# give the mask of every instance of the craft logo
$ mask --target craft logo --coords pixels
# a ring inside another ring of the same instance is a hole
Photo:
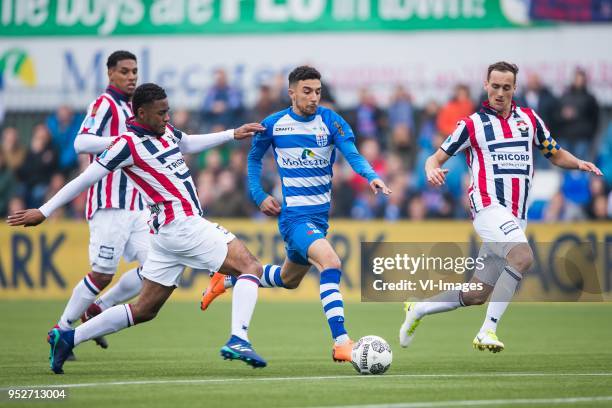
[[[12,48],[3,52],[0,56],[0,90],[4,88],[4,82],[9,78],[16,78],[24,85],[31,87],[36,86],[36,76],[34,63],[32,58],[22,48]]]

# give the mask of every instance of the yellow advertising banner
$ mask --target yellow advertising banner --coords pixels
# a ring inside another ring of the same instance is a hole
[[[65,299],[69,297],[75,284],[89,272],[88,248],[89,232],[87,224],[83,222],[49,221],[36,228],[10,228],[5,225],[0,226],[0,300],[11,299]],[[457,242],[478,244],[477,237],[470,222],[404,222],[390,223],[376,220],[364,222],[346,220],[331,222],[328,238],[336,249],[343,263],[343,280],[341,286],[346,300],[356,301],[360,299],[360,272],[361,266],[360,251],[362,242]],[[557,247],[564,242],[590,242],[597,245],[598,250],[593,253],[593,261],[598,271],[603,293],[609,298],[612,291],[612,223],[608,222],[593,223],[533,224],[528,227],[528,237],[532,243],[546,243]],[[261,222],[241,219],[223,219],[218,221],[244,241],[253,254],[264,263],[282,264],[285,256],[284,244],[274,221]],[[318,300],[318,275],[312,269],[298,290],[269,289],[260,291],[260,299],[265,300]],[[208,284],[208,271],[186,269],[183,275],[182,285],[176,291],[172,298],[198,303],[201,292]],[[548,258],[537,259],[542,255],[536,252],[536,262],[546,263]],[[120,264],[118,274],[128,269],[130,265]]]

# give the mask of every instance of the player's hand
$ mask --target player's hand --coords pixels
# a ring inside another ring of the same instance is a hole
[[[279,215],[281,211],[281,207],[277,200],[273,196],[269,196],[261,202],[259,209],[266,215],[269,216],[275,216]]]
[[[578,169],[582,171],[589,172],[593,174],[598,176],[602,176],[603,174],[601,170],[591,162],[580,160],[578,163]]]
[[[373,193],[377,194],[379,190],[383,192],[386,196],[393,192],[392,191],[392,190],[388,188],[384,182],[380,179],[376,179],[371,182],[370,183],[370,187]]]
[[[254,136],[255,133],[264,131],[265,127],[258,123],[247,123],[234,130],[234,139],[239,140]]]
[[[427,180],[431,185],[436,186],[442,186],[445,182],[447,172],[448,174],[448,169],[438,168],[432,169],[426,169]]]
[[[26,227],[30,226],[34,226],[38,225],[43,222],[46,218],[39,209],[28,209],[26,210],[19,210],[12,214],[7,217],[7,223],[11,226],[18,226],[22,225]]]

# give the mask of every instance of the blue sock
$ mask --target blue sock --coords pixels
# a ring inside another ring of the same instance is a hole
[[[261,284],[261,287],[267,288],[272,287],[285,287],[281,277],[281,265],[265,264],[263,267],[263,272],[262,276],[260,280]]]
[[[321,272],[320,279],[320,296],[325,314],[333,337],[337,344],[343,343],[349,339],[344,324],[344,311],[342,295],[339,290],[339,286],[341,275],[341,270],[337,269],[327,269]]]

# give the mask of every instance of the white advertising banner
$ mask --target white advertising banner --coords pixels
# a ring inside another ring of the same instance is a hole
[[[140,75],[139,82],[156,82],[167,89],[172,106],[198,109],[218,67],[226,69],[231,82],[244,90],[247,104],[254,102],[259,84],[271,82],[276,75],[285,74],[297,65],[307,63],[320,69],[326,82],[330,84],[341,106],[347,106],[355,102],[360,88],[367,87],[374,91],[383,105],[395,85],[401,84],[408,88],[419,105],[432,98],[444,101],[458,82],[468,83],[475,94],[479,94],[487,65],[498,60],[506,60],[517,63],[521,70],[518,84],[530,72],[539,72],[542,80],[558,93],[568,84],[575,68],[580,65],[589,72],[592,90],[604,104],[612,104],[612,27],[602,25],[500,30],[361,33],[256,35],[172,37],[160,36],[96,37],[5,38],[0,43],[0,93],[7,110],[51,109],[63,103],[83,109],[106,84],[106,56],[114,50],[125,49],[134,52],[139,60]]]

